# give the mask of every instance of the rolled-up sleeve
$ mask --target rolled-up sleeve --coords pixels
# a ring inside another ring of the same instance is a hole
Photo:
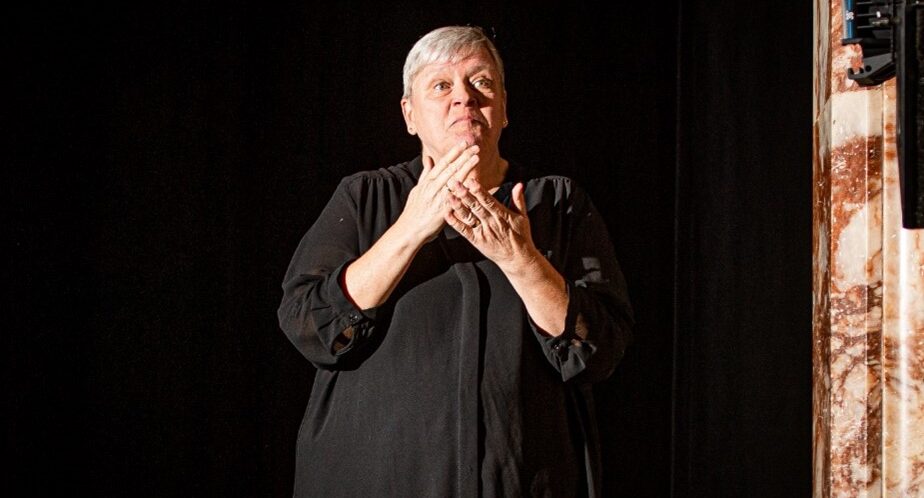
[[[343,363],[350,353],[360,348],[375,332],[375,309],[359,310],[342,289],[342,274],[346,267],[360,255],[355,202],[350,194],[350,182],[344,179],[316,222],[303,237],[292,259],[283,282],[283,296],[278,312],[279,323],[288,338],[303,355],[317,367],[332,369]]]
[[[530,321],[531,326],[548,360],[561,375],[563,381],[598,382],[610,377],[632,337],[633,316],[627,294],[625,281],[615,256],[605,223],[585,193],[569,182],[565,193],[567,197],[565,220],[561,234],[564,238],[562,259],[557,266],[561,269],[566,282],[569,298],[564,331],[560,336],[551,337],[541,331]]]

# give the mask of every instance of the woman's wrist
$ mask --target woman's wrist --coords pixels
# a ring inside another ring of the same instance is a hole
[[[498,263],[498,265],[505,275],[512,278],[527,278],[533,276],[541,278],[543,271],[543,267],[544,258],[535,247],[516,254],[507,261]]]
[[[415,251],[432,239],[432,235],[426,233],[408,219],[406,213],[402,213],[393,225],[390,230],[394,232],[395,238],[403,243],[407,244],[409,248]]]

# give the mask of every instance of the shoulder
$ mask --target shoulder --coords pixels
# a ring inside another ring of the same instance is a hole
[[[561,175],[535,175],[527,177],[523,181],[527,197],[532,196],[538,197],[544,201],[551,201],[557,204],[562,203],[567,204],[584,203],[587,199],[587,194],[583,187],[575,180],[569,177]]]
[[[524,192],[528,208],[532,214],[533,210],[537,212],[560,213],[555,216],[568,216],[580,213],[592,212],[596,210],[585,188],[576,180],[567,176],[556,174],[550,174],[537,170],[516,165],[517,170],[513,172],[512,179],[516,182],[522,182],[525,188]]]
[[[416,183],[416,179],[420,172],[414,169],[418,167],[419,157],[413,160],[400,163],[387,167],[370,170],[362,171],[343,177],[337,189],[357,199],[362,197],[365,192],[374,191],[392,192],[398,194],[408,192]]]
[[[359,186],[405,182],[409,180],[413,182],[416,175],[413,170],[414,163],[419,161],[415,160],[399,163],[392,166],[371,170],[361,171],[344,177],[341,181],[341,186],[351,188]]]
[[[568,177],[560,175],[542,175],[529,178],[525,181],[525,185],[529,187],[543,189],[552,189],[556,191],[566,192],[570,192],[579,187],[576,181]]]
[[[559,198],[569,198],[576,193],[582,196],[584,191],[578,183],[573,179],[564,175],[552,174],[539,168],[531,167],[527,167],[515,161],[510,161],[510,170],[508,173],[508,181],[514,182],[522,182],[526,190],[527,194],[534,193],[532,194],[543,193],[544,195],[553,194]]]

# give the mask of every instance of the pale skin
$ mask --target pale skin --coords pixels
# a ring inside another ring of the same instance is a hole
[[[519,182],[512,191],[512,209],[502,205],[491,195],[503,180],[508,164],[499,154],[498,143],[501,131],[506,124],[506,97],[496,65],[487,50],[480,49],[452,63],[428,64],[414,77],[410,94],[400,102],[409,133],[418,135],[422,145],[423,171],[397,221],[361,256],[347,267],[341,283],[346,293],[361,310],[376,307],[385,302],[407,270],[420,248],[435,237],[447,223],[464,237],[503,272],[523,302],[527,312],[537,327],[550,336],[558,336],[564,331],[568,300],[565,280],[536,248],[532,240],[523,187]]]

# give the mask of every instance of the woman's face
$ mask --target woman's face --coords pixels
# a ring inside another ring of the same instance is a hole
[[[506,122],[506,96],[497,67],[486,49],[482,49],[455,63],[430,64],[425,66],[412,81],[410,97],[401,100],[402,110],[409,130],[418,135],[423,145],[423,153],[437,160],[447,153],[452,146],[462,141],[480,146],[482,156],[486,153],[496,153],[501,131]]]

